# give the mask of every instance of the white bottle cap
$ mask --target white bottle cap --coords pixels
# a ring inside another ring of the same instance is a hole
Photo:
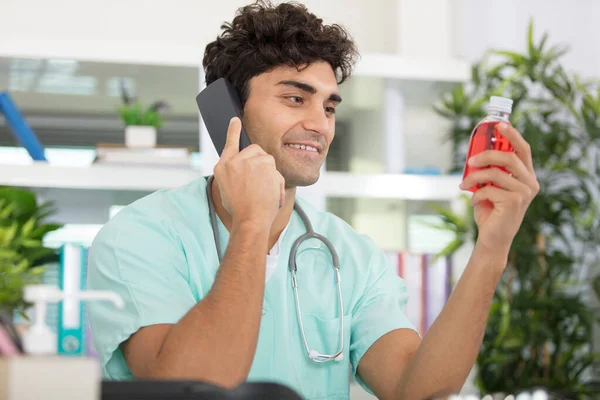
[[[509,98],[502,97],[496,96],[491,96],[490,101],[488,107],[488,112],[493,111],[511,113],[512,111],[513,100]]]

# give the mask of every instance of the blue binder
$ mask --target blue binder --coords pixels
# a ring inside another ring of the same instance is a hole
[[[44,148],[33,131],[27,123],[25,119],[10,96],[7,92],[0,92],[0,112],[4,114],[7,124],[13,133],[18,142],[28,151],[33,160],[38,161],[47,161],[45,154]]]
[[[64,355],[83,356],[86,350],[86,333],[87,314],[84,305],[84,301],[77,299],[66,299],[59,302],[57,332],[57,351],[58,355]],[[87,270],[87,249],[82,245],[70,243],[66,243],[61,246],[60,255],[60,264],[58,280],[59,288],[63,291],[65,295],[76,294],[85,289]]]

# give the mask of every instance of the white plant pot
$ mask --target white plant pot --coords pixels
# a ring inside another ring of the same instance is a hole
[[[128,147],[138,148],[143,147],[143,148],[154,147],[156,146],[156,142],[157,132],[156,128],[152,126],[142,126],[130,125],[125,128],[125,145]]]

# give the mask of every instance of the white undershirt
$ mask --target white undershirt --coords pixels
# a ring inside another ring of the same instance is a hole
[[[266,284],[272,275],[275,271],[277,267],[279,255],[280,255],[282,242],[286,232],[289,226],[289,222],[281,233],[277,241],[266,256],[266,261],[265,284]]]

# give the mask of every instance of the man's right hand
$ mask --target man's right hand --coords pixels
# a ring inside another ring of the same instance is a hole
[[[239,152],[239,143],[241,128],[241,122],[239,118],[232,118],[229,125],[226,143],[220,159],[214,169],[214,174],[221,196],[224,208],[230,213],[234,224],[247,223],[247,222],[270,229],[279,209],[285,203],[285,182],[281,174],[277,171],[274,158],[263,150],[260,146],[253,144]]]

